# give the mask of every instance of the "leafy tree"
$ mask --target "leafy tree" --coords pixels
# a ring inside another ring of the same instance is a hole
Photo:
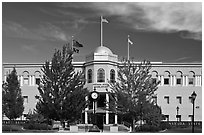
[[[3,83],[2,88],[2,111],[6,116],[7,117],[11,120],[13,120],[20,117],[23,114],[24,108],[23,104],[24,102],[21,91],[20,85],[18,80],[17,73],[15,68],[14,67],[11,73],[10,73],[6,79],[6,82]]]
[[[82,72],[76,72],[72,64],[72,59],[73,52],[70,48],[69,45],[64,45],[62,49],[63,50],[55,50],[51,63],[47,61],[46,61],[44,67],[43,65],[42,71],[44,74],[40,84],[38,88],[40,94],[39,99],[39,101],[36,106],[36,111],[40,114],[41,114],[46,118],[54,120],[58,120],[62,121],[67,120],[74,121],[80,118],[82,110],[83,110],[86,103],[85,98],[88,92],[86,88],[83,88],[84,84],[85,84],[84,77],[84,73]]]
[[[151,67],[151,63],[148,61],[144,61],[137,65],[132,62],[128,61],[124,61],[121,66],[118,67],[118,81],[114,82],[115,83],[110,83],[110,87],[111,89],[110,93],[114,93],[115,95],[116,96],[111,96],[110,95],[111,99],[115,102],[109,103],[112,109],[117,113],[128,114],[129,118],[130,116],[132,120],[132,127],[135,127],[135,121],[141,119],[142,113],[142,112],[146,112],[141,110],[144,109],[140,107],[148,105],[150,110],[150,104],[152,101],[152,97],[157,89],[159,87],[157,87],[160,82],[158,81],[155,82],[151,77],[151,74],[149,74]]]

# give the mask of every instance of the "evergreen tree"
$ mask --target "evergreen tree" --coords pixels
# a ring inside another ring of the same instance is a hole
[[[6,82],[3,83],[2,88],[2,110],[3,114],[11,120],[13,120],[20,117],[23,114],[24,108],[23,104],[24,102],[21,91],[20,85],[18,80],[17,73],[15,68],[14,67],[11,73],[10,73],[6,79]]]
[[[152,101],[152,96],[154,96],[154,92],[156,91],[158,87],[157,87],[160,82],[158,81],[154,82],[149,73],[149,72],[151,68],[151,63],[148,61],[144,61],[137,65],[132,62],[128,61],[124,61],[121,66],[118,67],[118,81],[114,82],[115,83],[110,83],[110,86],[112,91],[109,93],[114,93],[115,95],[116,96],[111,96],[110,95],[111,99],[115,102],[109,103],[112,109],[116,108],[115,109],[116,114],[117,113],[128,114],[129,118],[130,116],[132,120],[132,129],[134,130],[135,125],[135,121],[139,120],[140,119],[141,120],[143,116],[145,111],[142,107],[143,106],[147,106],[148,104],[149,106]]]
[[[40,94],[39,101],[36,106],[36,111],[41,114],[46,118],[54,120],[58,120],[62,121],[67,120],[74,121],[79,119],[81,115],[81,113],[84,108],[86,103],[85,98],[88,92],[87,89],[83,88],[84,84],[85,84],[84,77],[84,73],[82,72],[76,72],[72,64],[72,58],[73,52],[70,48],[69,45],[64,45],[66,46],[63,46],[62,50],[55,50],[51,63],[47,61],[44,66],[43,65],[42,71],[44,74],[40,84],[38,88]]]

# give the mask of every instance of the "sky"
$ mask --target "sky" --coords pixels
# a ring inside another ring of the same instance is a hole
[[[175,63],[198,62],[202,62],[202,2],[172,2],[174,3],[166,2],[162,3],[158,2],[108,2],[104,3],[100,2],[30,2],[25,3],[3,2],[2,5],[2,63],[42,63],[52,58],[55,49],[61,49],[64,44],[71,43],[72,36],[80,43],[84,45],[84,47],[80,48],[80,52],[74,55],[74,61],[85,61],[85,56],[93,52],[100,44],[100,16],[102,15],[110,23],[103,23],[103,44],[121,59],[127,56],[127,49],[128,47],[127,38],[130,34],[130,39],[134,44],[130,46],[130,58],[132,58],[136,61],[148,60],[154,62]]]

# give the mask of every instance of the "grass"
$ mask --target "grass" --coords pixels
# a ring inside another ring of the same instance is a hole
[[[169,129],[161,133],[192,133],[192,128],[190,127],[188,128],[175,128]],[[202,128],[195,127],[194,129],[194,133],[202,133]]]

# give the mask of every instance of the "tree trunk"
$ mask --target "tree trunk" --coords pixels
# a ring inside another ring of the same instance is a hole
[[[135,117],[132,117],[132,132],[135,132]]]

